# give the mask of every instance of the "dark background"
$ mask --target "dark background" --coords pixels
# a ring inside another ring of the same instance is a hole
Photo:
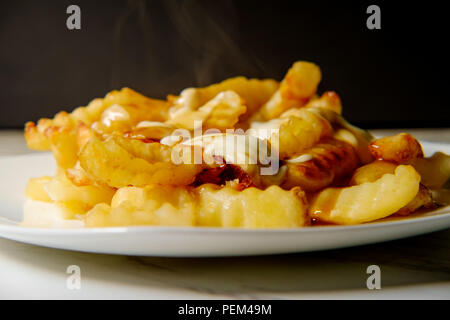
[[[0,1],[0,128],[20,128],[26,121],[51,116],[60,109],[71,110],[80,105],[86,105],[93,97],[102,97],[110,90],[128,86],[152,97],[164,97],[169,93],[177,93],[185,87],[204,85],[238,75],[281,79],[288,68],[296,60],[314,61],[322,68],[323,78],[320,90],[335,90],[340,94],[344,105],[344,115],[355,124],[366,127],[449,127],[450,117],[448,102],[448,12],[443,8],[444,2],[382,1],[361,2],[351,1],[213,1],[93,1],[81,0],[61,1],[4,1]],[[366,7],[374,3],[381,7],[382,30],[367,30],[366,25]],[[71,3],[81,6],[81,30],[67,30],[66,25],[66,9]]]

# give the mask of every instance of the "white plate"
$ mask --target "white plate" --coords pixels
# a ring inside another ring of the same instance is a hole
[[[27,228],[16,225],[23,219],[24,186],[29,178],[54,173],[54,167],[51,155],[46,153],[0,158],[0,232],[0,236],[22,242],[55,248],[89,252],[131,255],[192,257],[209,256],[227,256],[272,254],[311,251],[355,246],[403,238],[445,229],[450,227],[450,206],[413,218],[352,226],[335,226],[289,229],[250,230],[240,229],[159,227],[132,227],[81,229],[45,229]],[[426,154],[430,155],[436,151],[450,152],[450,145],[430,143],[423,143]]]

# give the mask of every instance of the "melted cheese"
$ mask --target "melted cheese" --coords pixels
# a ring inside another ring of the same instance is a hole
[[[306,162],[313,159],[313,155],[309,154],[303,154],[299,156],[286,160],[284,160],[288,163],[301,163]]]
[[[182,143],[180,146],[197,146],[202,148],[203,158],[204,163],[211,164],[218,162],[218,157],[222,157],[227,164],[234,164],[239,166],[251,176],[256,183],[261,180],[260,175],[268,175],[264,172],[271,172],[269,166],[274,161],[278,162],[278,154],[271,156],[270,146],[266,141],[250,135],[224,133],[213,134],[196,137]],[[278,172],[278,167],[276,167],[277,171],[272,172],[273,176]]]
[[[129,113],[121,106],[117,104],[115,104],[104,110],[101,117],[101,121],[105,126],[109,127],[113,121],[127,121],[131,118],[130,117]]]
[[[150,128],[159,127],[171,129],[173,127],[165,123],[156,121],[140,121],[136,126],[136,128]]]

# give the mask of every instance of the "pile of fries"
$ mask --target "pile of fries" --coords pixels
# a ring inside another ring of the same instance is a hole
[[[333,90],[318,94],[317,88],[322,76],[320,68],[312,63],[300,61],[293,64],[281,82],[237,77],[202,88],[187,88],[178,95],[169,95],[166,100],[151,99],[128,88],[108,93],[103,99],[94,99],[85,107],[80,107],[69,113],[62,111],[52,118],[26,123],[25,136],[29,148],[36,150],[51,150],[58,166],[55,176],[30,179],[25,192],[29,199],[50,203],[57,207],[59,218],[80,221],[87,227],[131,226],[135,225],[267,228],[288,228],[308,226],[315,222],[346,225],[364,223],[395,215],[405,216],[421,208],[432,208],[437,205],[432,193],[444,189],[450,174],[450,157],[440,152],[425,159],[421,144],[407,132],[375,140],[370,133],[350,125],[341,115],[342,105],[339,96]]]

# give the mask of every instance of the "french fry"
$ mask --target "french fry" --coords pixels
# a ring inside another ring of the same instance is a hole
[[[374,182],[367,182],[359,185],[343,188],[327,188],[321,191],[312,199],[309,211],[310,216],[314,219],[325,222],[339,224],[356,224],[368,222],[383,218],[393,214],[412,201],[419,191],[420,176],[411,165],[400,165],[395,170],[394,174],[386,174]]]
[[[287,171],[285,180],[281,185],[283,188],[288,189],[298,186],[303,190],[309,192],[315,192],[341,180],[355,169],[360,162],[353,147],[347,143],[332,139],[329,139],[315,145],[311,148],[306,150],[301,154],[295,158],[287,161],[286,165]]]
[[[281,82],[279,90],[274,93],[269,101],[264,104],[255,118],[257,120],[268,120],[276,118],[288,109],[300,107],[304,106],[312,96],[316,93],[317,87],[321,79],[321,72],[319,67],[312,63],[302,61],[298,61],[289,69],[282,82]]]
[[[178,165],[171,162],[164,161],[160,161],[156,157],[155,162],[150,162],[146,159],[137,157],[125,149],[112,137],[104,142],[94,137],[85,145],[80,154],[79,158],[81,166],[88,174],[92,179],[116,188],[131,186],[137,186],[142,187],[150,184],[173,185],[187,185],[193,182],[197,173],[201,170],[201,166],[190,164],[182,164]],[[134,141],[145,145],[145,143],[136,140]]]
[[[413,137],[409,134],[405,133],[401,133],[393,136],[380,138],[374,141],[369,145],[369,149],[373,156],[377,159],[383,160],[390,161],[400,164],[409,163],[414,160],[418,158],[423,158],[424,155],[421,144]]]

